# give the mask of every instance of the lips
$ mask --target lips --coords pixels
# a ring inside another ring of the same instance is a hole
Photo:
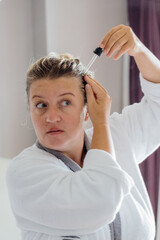
[[[46,133],[49,134],[58,134],[64,132],[63,130],[59,129],[52,128]]]

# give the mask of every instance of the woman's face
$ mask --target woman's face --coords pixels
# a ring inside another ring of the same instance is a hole
[[[31,84],[29,96],[29,104],[31,116],[33,124],[37,137],[42,145],[46,146],[45,147],[61,151],[66,151],[73,147],[75,144],[79,144],[79,141],[81,141],[84,133],[83,126],[83,122],[87,120],[87,114],[85,110],[83,96],[79,84],[80,84],[78,79],[74,77],[62,77],[53,80],[47,79],[41,79],[36,81]]]

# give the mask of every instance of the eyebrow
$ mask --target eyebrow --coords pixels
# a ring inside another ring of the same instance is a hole
[[[70,95],[75,97],[76,96],[72,93],[68,92],[69,93],[64,93],[59,95],[58,97],[65,96],[66,95]],[[32,99],[37,98],[45,98],[43,96],[35,95],[32,97]]]

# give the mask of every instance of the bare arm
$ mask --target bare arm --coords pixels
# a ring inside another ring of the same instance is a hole
[[[144,45],[137,37],[129,26],[122,25],[118,25],[110,30],[106,35],[102,41],[100,45],[104,50],[104,52],[107,57],[111,57],[114,53],[116,55],[112,58],[115,60],[119,59],[124,53],[128,53],[131,56],[133,56],[140,71],[143,77],[149,81],[156,83],[160,83],[160,60],[147,48]]]
[[[154,83],[160,83],[160,62],[158,58],[147,48],[143,45],[143,46],[140,51],[136,54],[135,54],[134,58],[139,69],[142,75],[145,79]]]

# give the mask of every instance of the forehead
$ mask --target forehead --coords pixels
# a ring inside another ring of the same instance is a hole
[[[81,79],[80,79],[76,77],[59,77],[61,78],[51,79],[45,78],[36,80],[36,81],[32,83],[30,89],[30,93],[31,95],[35,93],[35,92],[44,93],[52,91],[52,92],[57,93],[65,91],[72,91],[76,93],[76,92],[80,92],[80,89]]]

